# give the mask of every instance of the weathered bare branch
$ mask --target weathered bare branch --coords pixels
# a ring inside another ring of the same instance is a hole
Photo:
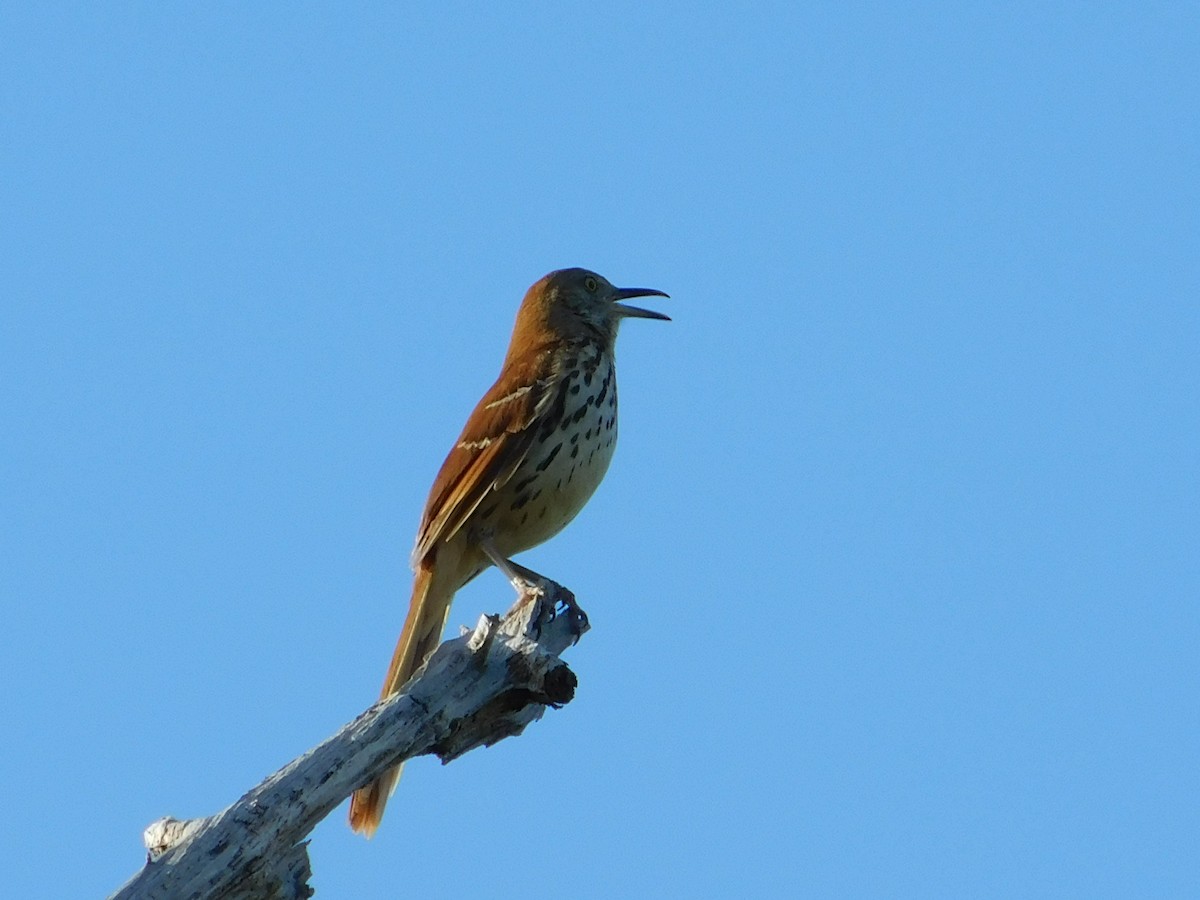
[[[587,619],[567,589],[544,580],[503,616],[483,616],[474,630],[442,644],[402,693],[376,704],[317,747],[283,767],[222,812],[206,818],[184,821],[162,818],[144,833],[149,856],[145,867],[111,897],[115,900],[162,898],[305,898],[311,896],[306,835],[354,790],[403,760],[432,752],[446,763],[471,749],[519,734],[549,706],[559,707],[572,699],[577,680],[558,656],[588,629]]]

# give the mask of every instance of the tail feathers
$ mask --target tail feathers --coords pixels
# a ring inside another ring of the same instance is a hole
[[[351,829],[369,839],[374,836],[380,824],[388,799],[398,784],[403,768],[402,764],[389,770],[366,786],[358,790],[352,795],[349,814],[349,821]]]
[[[436,648],[445,625],[456,586],[443,584],[432,565],[421,564],[416,572],[409,611],[382,688],[381,698],[386,698],[400,691]],[[388,799],[398,783],[403,765],[398,765],[353,794],[350,805],[349,820],[351,829],[369,838],[378,830]]]

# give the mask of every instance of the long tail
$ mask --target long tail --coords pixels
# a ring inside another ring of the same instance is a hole
[[[439,643],[457,586],[444,577],[437,577],[437,567],[422,562],[415,575],[409,611],[383,684],[381,699],[397,693],[423,664]],[[350,827],[369,838],[373,836],[382,819],[386,804],[400,777],[403,765],[399,765],[353,794],[349,814]]]

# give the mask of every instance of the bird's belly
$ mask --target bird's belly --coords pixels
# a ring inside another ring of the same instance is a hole
[[[615,448],[617,433],[615,391],[611,404],[605,398],[598,407],[584,400],[567,409],[561,425],[543,439],[541,434],[524,462],[501,491],[504,498],[495,534],[498,546],[507,557],[537,545],[557,534],[578,514],[593,494],[606,473]]]

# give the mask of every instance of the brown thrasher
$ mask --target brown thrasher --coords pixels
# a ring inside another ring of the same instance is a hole
[[[381,691],[384,698],[398,692],[434,650],[443,632],[455,592],[490,565],[496,565],[521,589],[521,570],[509,558],[554,536],[576,516],[599,485],[609,465],[617,436],[617,397],[613,350],[620,321],[631,317],[669,320],[664,314],[622,304],[622,300],[649,295],[668,296],[654,289],[616,288],[600,275],[578,267],[551,272],[528,290],[518,312],[509,348],[497,381],[478,403],[435,479],[422,516],[412,560],[415,573],[409,610]],[[349,816],[352,829],[369,837],[375,832],[402,770],[399,765],[353,794]]]

